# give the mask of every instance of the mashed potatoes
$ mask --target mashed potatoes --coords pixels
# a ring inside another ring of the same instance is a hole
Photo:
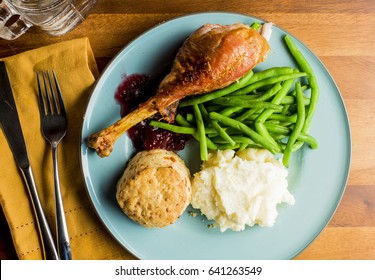
[[[287,178],[288,172],[281,162],[274,158],[272,154],[266,150],[252,149],[246,149],[236,153],[232,150],[221,151],[210,153],[207,161],[203,163],[201,171],[195,174],[192,181],[192,206],[199,210],[209,219],[215,220],[216,224],[222,232],[228,229],[236,231],[244,230],[246,225],[251,226],[258,224],[262,226],[272,227],[278,214],[276,207],[279,203],[285,202],[291,205],[294,205],[294,196],[287,190],[288,185]]]

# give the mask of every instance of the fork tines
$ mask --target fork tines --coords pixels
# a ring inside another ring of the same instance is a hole
[[[61,114],[65,115],[65,109],[63,100],[59,84],[55,74],[54,70],[51,71],[53,78],[51,80],[51,75],[49,71],[36,72],[39,96],[39,105],[46,115]],[[44,95],[42,89],[44,87]]]

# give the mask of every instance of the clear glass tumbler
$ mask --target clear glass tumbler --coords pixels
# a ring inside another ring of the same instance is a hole
[[[95,4],[97,0],[0,0],[0,38],[11,40],[15,39],[24,34],[32,25],[36,26],[51,35],[58,36],[65,34],[81,23],[88,15],[90,10]]]

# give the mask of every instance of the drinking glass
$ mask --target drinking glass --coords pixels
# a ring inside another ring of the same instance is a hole
[[[81,23],[88,15],[90,10],[95,4],[97,0],[0,0],[0,38],[11,40],[15,39],[24,34],[32,25],[36,26],[51,35],[58,36],[65,34]]]

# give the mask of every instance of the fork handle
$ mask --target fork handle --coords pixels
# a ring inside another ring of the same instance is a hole
[[[58,249],[61,260],[71,260],[72,258],[70,243],[65,216],[65,214],[60,186],[59,174],[58,165],[58,153],[57,144],[52,146],[53,167],[54,175],[55,198],[56,218],[56,228]]]
[[[29,166],[26,168],[21,168],[22,175],[28,188],[29,193],[35,214],[38,228],[42,244],[43,253],[46,260],[58,260],[59,258],[54,242],[51,232],[40,202],[32,171],[31,167]]]

